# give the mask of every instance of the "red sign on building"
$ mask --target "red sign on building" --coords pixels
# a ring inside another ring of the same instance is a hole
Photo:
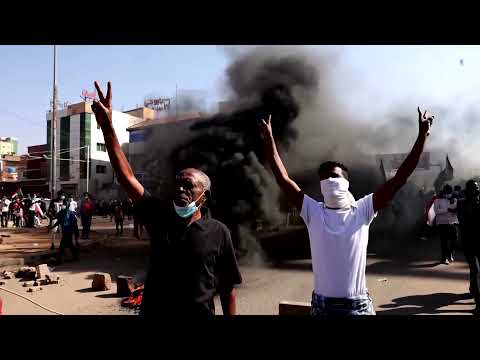
[[[81,96],[84,100],[85,101],[92,100],[90,101],[96,100],[96,95],[95,91],[91,92],[89,92],[86,90],[82,90],[82,94]]]

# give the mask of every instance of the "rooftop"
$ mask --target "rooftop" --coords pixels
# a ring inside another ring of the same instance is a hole
[[[143,129],[149,127],[166,124],[178,122],[198,120],[205,118],[208,114],[201,112],[193,112],[181,114],[177,116],[168,116],[156,119],[151,120],[147,120],[139,123],[128,128],[127,127],[127,131],[131,131]]]

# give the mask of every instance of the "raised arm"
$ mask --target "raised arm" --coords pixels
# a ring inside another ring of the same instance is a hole
[[[95,85],[100,101],[94,101],[92,105],[92,109],[95,115],[97,122],[102,130],[105,142],[105,145],[113,168],[119,182],[125,190],[130,198],[136,200],[142,197],[145,189],[135,177],[126,157],[119,143],[114,129],[112,123],[112,96],[111,83],[108,82],[107,96],[105,98],[96,80]]]
[[[406,182],[415,169],[419,161],[421,155],[433,121],[434,116],[427,116],[427,110],[422,114],[418,107],[418,115],[419,131],[417,139],[411,151],[399,168],[395,176],[380,187],[373,195],[373,203],[374,211],[377,211],[387,206],[390,201],[392,200],[395,195]]]
[[[301,210],[303,201],[303,193],[297,184],[290,178],[278,152],[272,132],[271,121],[271,115],[266,122],[262,119],[261,134],[264,144],[265,152],[270,168],[271,168],[277,183],[287,197],[288,201],[299,210]]]

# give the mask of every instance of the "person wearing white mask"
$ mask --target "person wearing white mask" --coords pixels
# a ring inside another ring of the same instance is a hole
[[[375,315],[372,301],[368,293],[365,274],[369,226],[379,210],[387,206],[394,196],[406,182],[417,166],[433,121],[433,116],[428,116],[426,111],[422,114],[418,108],[418,120],[419,130],[417,139],[410,153],[399,168],[395,176],[384,184],[374,193],[355,200],[349,189],[348,169],[342,163],[330,161],[323,163],[318,170],[321,191],[325,202],[319,202],[304,194],[298,185],[290,178],[278,152],[273,135],[271,118],[262,121],[261,132],[267,160],[278,184],[291,204],[297,208],[308,229],[314,276],[314,289],[312,295],[311,314],[316,315]]]

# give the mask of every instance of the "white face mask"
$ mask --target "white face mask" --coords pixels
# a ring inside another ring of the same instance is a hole
[[[321,181],[320,184],[322,194],[324,198],[325,205],[330,208],[340,209],[347,208],[354,204],[355,200],[353,196],[349,191],[349,182],[344,178],[329,178]]]

